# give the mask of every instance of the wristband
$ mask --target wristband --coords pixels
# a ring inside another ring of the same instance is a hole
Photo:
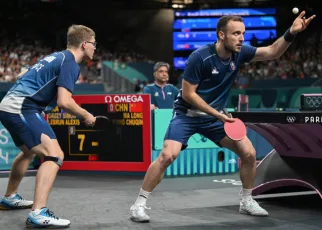
[[[292,42],[296,36],[296,34],[294,35],[290,33],[290,28],[284,33],[284,37],[285,41],[290,42]]]

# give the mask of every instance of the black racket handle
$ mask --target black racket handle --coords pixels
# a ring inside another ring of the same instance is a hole
[[[97,115],[99,116],[95,116],[95,118],[100,118],[104,119],[109,120],[106,116]]]
[[[230,115],[225,107],[223,110],[222,110],[225,115],[230,118],[231,118],[231,113]]]
[[[107,120],[108,123],[110,123],[110,121],[108,117],[99,115],[94,117],[97,119],[103,119]],[[84,122],[83,120],[82,122]]]

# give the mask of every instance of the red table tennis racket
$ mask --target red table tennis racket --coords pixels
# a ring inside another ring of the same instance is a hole
[[[238,141],[244,139],[247,134],[247,129],[245,125],[240,119],[236,118],[233,119],[236,121],[232,122],[225,122],[224,125],[224,129],[226,133],[226,134],[231,140]],[[224,112],[228,117],[232,117],[228,114],[228,112],[224,110]]]

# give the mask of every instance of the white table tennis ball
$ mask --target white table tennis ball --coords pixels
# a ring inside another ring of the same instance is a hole
[[[297,7],[294,7],[292,10],[293,14],[298,14],[299,10]]]

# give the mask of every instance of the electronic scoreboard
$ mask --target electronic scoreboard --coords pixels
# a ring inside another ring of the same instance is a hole
[[[85,126],[84,122],[79,118],[62,111],[58,106],[47,115],[47,120],[55,132],[58,141],[65,155],[64,163],[60,170],[80,170],[103,171],[123,171],[145,172],[151,162],[151,124],[150,101],[150,95],[146,94],[110,94],[108,95],[89,95],[73,96],[75,102],[95,116],[105,116],[110,120],[97,119],[96,125],[92,127]]]

